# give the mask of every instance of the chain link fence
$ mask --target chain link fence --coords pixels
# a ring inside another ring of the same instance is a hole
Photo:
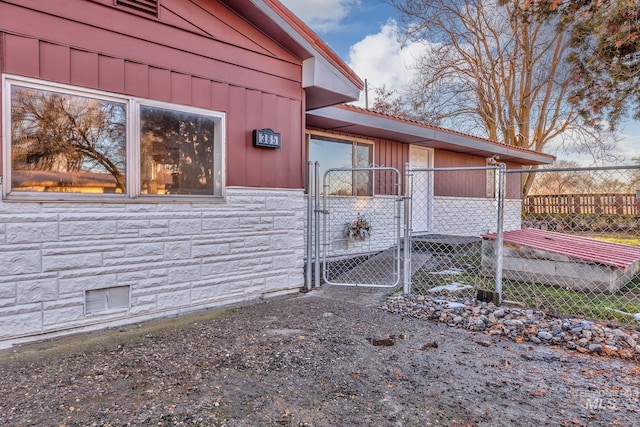
[[[442,296],[470,299],[477,298],[536,308],[563,315],[581,316],[637,325],[640,320],[640,205],[637,198],[640,187],[640,167],[541,169],[534,174],[521,170],[503,171],[498,167],[449,169],[413,169],[408,171],[407,180],[411,186],[411,250],[424,256],[420,266],[411,277],[411,292],[437,297]],[[519,196],[523,184],[530,186],[529,196],[523,199]],[[503,233],[498,233],[501,224]]]
[[[507,302],[515,302],[556,313],[636,324],[640,319],[640,279],[638,268],[640,257],[640,220],[637,195],[640,188],[640,167],[620,167],[616,168],[584,168],[540,169],[534,175],[511,169],[507,174],[531,185],[528,197],[524,198],[522,205],[522,221],[504,222],[503,297]]]
[[[326,173],[322,184],[322,222],[319,227],[321,233],[323,281],[329,284],[371,286],[399,286],[407,280],[404,290],[437,298],[480,299],[542,309],[552,313],[614,321],[636,325],[640,322],[640,167],[540,169],[534,172],[491,166],[464,168],[406,168],[403,190],[398,171],[391,168],[333,169]],[[530,187],[527,198],[521,198],[523,184]],[[411,271],[405,276],[403,269],[410,265]]]
[[[394,287],[400,282],[400,247],[401,219],[400,173],[394,168],[350,168],[348,169],[330,169],[323,176],[323,216],[322,229],[323,279],[325,283],[336,285],[375,286]]]

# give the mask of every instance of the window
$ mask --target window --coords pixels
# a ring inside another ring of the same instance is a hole
[[[12,84],[11,91],[11,186],[13,191],[60,192],[125,193],[126,157],[126,104],[100,99],[20,86]]]
[[[322,136],[313,134],[309,139],[309,156],[311,161],[318,161],[320,165],[321,185],[324,174],[328,169],[369,167],[373,165],[373,144],[360,141],[352,141]],[[329,194],[349,196],[373,195],[371,171],[336,171],[329,174]]]
[[[5,94],[9,94],[10,115],[6,115],[4,128],[10,130],[5,138],[5,195],[17,196],[24,195],[61,198],[88,197],[87,193],[131,198],[157,196],[165,200],[171,197],[193,197],[222,196],[223,174],[222,168],[223,114],[187,107],[138,99],[128,99],[109,94],[71,89],[66,87],[39,84],[33,81],[5,79]]]
[[[214,169],[216,120],[207,116],[142,105],[140,109],[141,168],[141,194],[170,194],[211,195],[221,190],[221,185],[214,182],[221,177],[215,176]]]

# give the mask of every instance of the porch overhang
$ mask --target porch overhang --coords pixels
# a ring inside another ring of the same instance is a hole
[[[270,0],[221,0],[230,8],[250,21],[266,34],[297,56],[302,59],[302,86],[305,90],[306,96],[305,104],[306,110],[310,110],[357,100],[364,85],[362,81],[341,58],[305,24],[278,1]]]
[[[398,118],[347,105],[322,108],[307,112],[307,126],[332,131],[336,131],[368,137],[383,139],[472,155],[485,157],[498,156],[500,161],[510,161],[525,165],[539,165],[550,164],[555,161],[555,157],[551,155],[540,153],[453,131]]]

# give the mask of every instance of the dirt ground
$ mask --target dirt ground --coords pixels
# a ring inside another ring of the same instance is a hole
[[[587,355],[542,345],[521,344],[436,323],[406,318],[375,308],[383,294],[359,289],[333,291],[324,289],[294,296],[106,331],[32,344],[0,352],[0,426],[120,426],[124,425],[277,426],[579,426],[637,425],[640,400],[640,366],[637,362]]]

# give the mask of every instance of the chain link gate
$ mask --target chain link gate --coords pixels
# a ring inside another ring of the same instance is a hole
[[[321,223],[316,232],[322,247],[322,278],[324,283],[332,285],[377,287],[395,287],[401,282],[401,223],[402,203],[400,173],[397,169],[388,167],[368,167],[366,168],[343,168],[327,170],[323,177],[322,194]]]

